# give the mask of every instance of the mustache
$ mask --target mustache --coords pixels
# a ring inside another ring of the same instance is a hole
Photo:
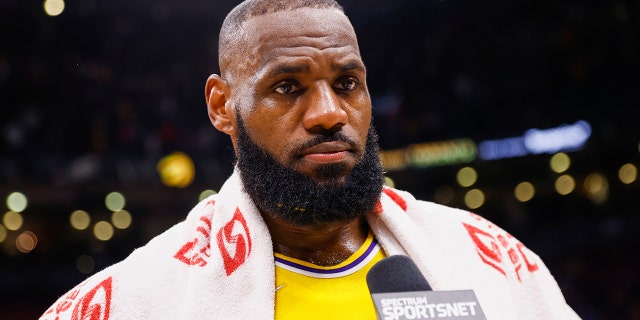
[[[357,143],[352,139],[340,132],[333,132],[335,133],[318,135],[305,142],[294,148],[294,154],[301,155],[304,150],[308,148],[312,147],[318,144],[328,142],[334,142],[338,141],[348,143],[351,149],[357,150]]]

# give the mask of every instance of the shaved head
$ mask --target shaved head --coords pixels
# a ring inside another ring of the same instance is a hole
[[[226,17],[220,30],[218,51],[221,76],[231,82],[233,77],[230,73],[229,68],[239,60],[250,57],[252,48],[246,47],[246,40],[243,25],[247,20],[256,17],[271,13],[286,11],[291,11],[302,8],[327,9],[335,9],[344,13],[342,6],[338,4],[335,0],[246,0],[241,3],[232,10]]]

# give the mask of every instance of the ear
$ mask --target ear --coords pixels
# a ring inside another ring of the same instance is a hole
[[[233,118],[235,115],[232,108],[230,99],[230,88],[226,80],[216,74],[212,74],[207,80],[205,87],[205,98],[208,110],[208,115],[213,126],[218,130],[229,135],[233,135],[235,132],[235,128]],[[230,108],[226,108],[228,104]]]

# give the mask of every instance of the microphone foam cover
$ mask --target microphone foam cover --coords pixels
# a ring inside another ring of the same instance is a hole
[[[402,255],[394,255],[385,258],[374,265],[368,272],[366,278],[370,293],[406,292],[409,291],[430,291],[432,290],[429,284],[413,261],[409,257]]]

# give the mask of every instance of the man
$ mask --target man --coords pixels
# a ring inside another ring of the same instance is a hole
[[[402,253],[414,260],[434,290],[473,289],[488,319],[570,319],[579,318],[566,303],[556,283],[541,260],[505,231],[474,214],[414,199],[410,194],[383,186],[382,168],[377,156],[377,137],[372,125],[371,103],[366,84],[366,70],[360,55],[355,32],[340,6],[332,0],[247,0],[235,8],[224,21],[219,38],[220,75],[210,76],[204,91],[212,126],[231,137],[237,159],[235,171],[217,194],[199,203],[185,220],[154,239],[122,261],[94,275],[60,298],[41,318],[148,319],[375,319],[375,311],[365,280],[366,272],[381,258]]]

